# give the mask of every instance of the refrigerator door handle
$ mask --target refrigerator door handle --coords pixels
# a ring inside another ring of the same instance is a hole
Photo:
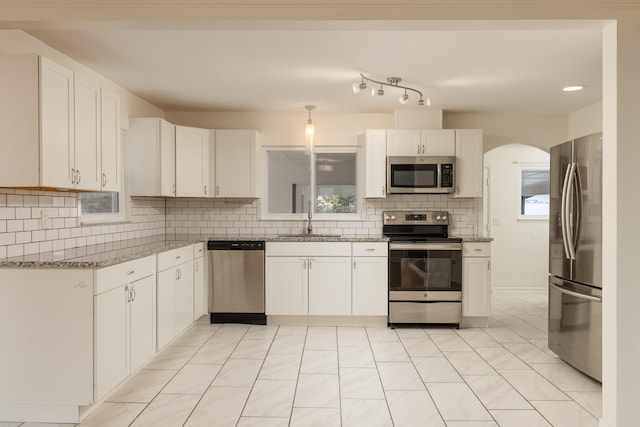
[[[575,190],[576,163],[571,163],[569,170],[569,180],[567,184],[567,192],[565,198],[565,202],[566,206],[565,211],[566,243],[569,254],[568,258],[575,261],[576,257],[575,245],[577,237],[576,232],[576,225],[574,222],[574,214],[576,211],[577,206],[574,202],[575,194],[574,190]]]
[[[587,295],[573,291],[568,290],[559,286],[555,284],[551,283],[550,286],[562,293],[568,295],[583,299],[602,303],[602,298],[600,297],[596,297],[589,295]]]
[[[577,254],[577,250],[579,239],[581,234],[582,216],[583,211],[582,200],[582,185],[579,172],[578,164],[574,162],[573,178],[572,176],[573,181],[575,198],[575,222],[573,225],[574,235],[572,240],[573,254],[573,259],[575,259]]]
[[[571,163],[567,167],[564,178],[562,191],[561,196],[560,212],[561,222],[562,240],[566,258],[571,259],[569,247],[569,241],[567,233],[568,224],[567,223],[567,201],[569,178],[571,171]]]

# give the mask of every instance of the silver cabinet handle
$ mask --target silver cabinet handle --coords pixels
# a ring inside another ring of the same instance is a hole
[[[79,170],[80,169],[76,169],[77,175],[77,179],[76,184],[79,184],[81,180],[81,174]]]
[[[195,267],[195,271],[198,272],[199,270],[199,264],[196,260]]]
[[[71,170],[71,183],[74,184],[76,183],[76,170],[77,169],[73,168]]]
[[[220,187],[218,184],[216,187],[216,195],[219,196],[220,192]]]
[[[105,187],[107,182],[107,178],[105,173],[102,174],[103,181],[102,183],[103,187]]]
[[[176,195],[176,184],[173,184],[173,195]]]
[[[309,269],[313,268],[312,267],[312,263],[313,259],[309,259]]]
[[[129,287],[130,286],[125,286],[125,291],[127,295],[127,302],[131,302],[131,293]]]
[[[132,275],[135,271],[136,270],[131,270],[126,273],[128,275]]]
[[[370,252],[372,252],[376,250],[373,248],[366,248],[365,251]]]
[[[476,248],[472,250],[475,252],[479,252],[482,250],[480,248]]]
[[[181,258],[181,257],[179,254],[177,257],[176,255],[176,260]]]
[[[382,189],[382,194],[384,197],[385,193],[385,187],[383,184]]]
[[[353,264],[353,268],[355,271],[356,267],[356,262],[354,259]]]
[[[204,189],[204,195],[208,194],[207,193],[207,187],[205,184]]]
[[[135,301],[136,297],[136,292],[135,287],[132,287],[132,297],[131,302]]]
[[[425,152],[425,147],[426,146],[422,145],[422,154],[426,153]]]
[[[303,270],[306,270],[307,268],[307,261],[305,258],[303,261]]]

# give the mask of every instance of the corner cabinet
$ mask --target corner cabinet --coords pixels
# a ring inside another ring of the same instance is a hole
[[[467,198],[473,198],[482,197],[483,187],[482,183],[483,171],[483,143],[482,130],[478,129],[457,129],[455,133],[456,177],[455,190],[454,197]]]
[[[386,135],[387,131],[383,129],[368,129],[360,139],[360,145],[364,148],[365,164],[365,198],[386,198]]]
[[[131,373],[136,371],[155,354],[156,348],[155,332],[156,326],[156,295],[155,256],[149,256],[144,258],[96,270],[96,294],[94,298],[95,324],[95,401],[100,400]]]
[[[244,198],[259,198],[258,185],[258,170],[257,166],[258,152],[258,132],[254,130],[212,130],[215,134],[215,180],[215,197]]]
[[[491,310],[491,258],[490,242],[463,242],[462,277],[462,313],[463,317],[478,317],[489,318]]]
[[[205,129],[196,128],[184,126],[175,126],[176,166],[176,195],[180,197],[206,197],[210,195],[209,180],[209,131]]]
[[[129,190],[131,196],[160,196],[169,197],[176,196],[176,160],[175,125],[159,118],[130,118],[128,140],[126,145],[129,180]]]

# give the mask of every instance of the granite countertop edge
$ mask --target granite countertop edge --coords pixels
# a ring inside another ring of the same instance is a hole
[[[205,242],[209,240],[240,240],[274,242],[387,242],[388,238],[384,236],[272,236],[214,235],[203,235],[171,234],[98,244],[94,245],[9,258],[0,261],[0,268],[53,268],[76,269],[98,269],[154,255],[200,242]]]

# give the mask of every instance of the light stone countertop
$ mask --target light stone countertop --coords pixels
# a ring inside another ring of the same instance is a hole
[[[0,260],[0,268],[102,268],[160,253],[192,244],[209,240],[237,240],[287,242],[385,242],[389,239],[384,236],[334,236],[318,235],[314,236],[292,235],[283,236],[271,235],[263,236],[225,235],[169,234],[93,245],[9,258]]]

